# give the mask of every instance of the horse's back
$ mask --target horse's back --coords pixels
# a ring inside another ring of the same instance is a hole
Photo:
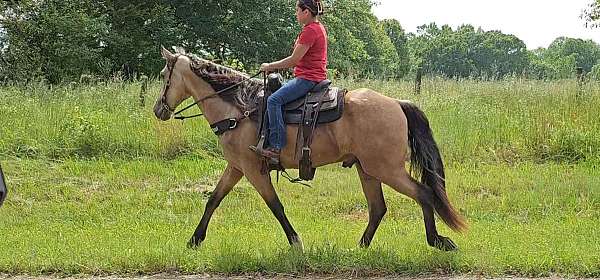
[[[407,134],[407,124],[406,117],[400,105],[396,99],[388,97],[370,89],[362,88],[347,92],[345,99],[345,106],[344,113],[341,119],[332,125],[333,134],[340,144],[341,150],[350,153],[354,153],[362,148],[372,146],[374,149],[381,150],[384,146],[392,149],[405,150],[408,137]]]

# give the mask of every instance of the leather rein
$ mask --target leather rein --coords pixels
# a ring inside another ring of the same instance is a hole
[[[260,71],[257,73],[250,77],[246,78],[239,82],[226,88],[203,97],[199,99],[193,103],[175,112],[176,108],[172,109],[169,106],[166,101],[166,97],[171,84],[171,80],[174,70],[176,63],[181,55],[182,54],[177,54],[174,60],[167,62],[167,67],[169,71],[169,75],[166,83],[164,92],[161,98],[161,102],[164,109],[172,113],[174,119],[183,120],[196,117],[205,115],[202,113],[190,116],[185,116],[179,115],[183,112],[189,109],[203,101],[210,98],[216,97],[223,93],[231,90],[238,87],[248,81],[258,76],[264,72]],[[249,116],[251,112],[243,112],[243,118],[237,119],[228,119],[218,122],[215,124],[211,124],[213,131],[219,135],[222,134],[215,130],[215,127],[219,126],[219,124],[229,123],[228,129],[232,129],[236,127],[238,121]]]

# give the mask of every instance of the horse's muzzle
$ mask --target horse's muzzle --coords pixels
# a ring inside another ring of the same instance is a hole
[[[159,101],[157,101],[154,107],[154,110],[155,116],[159,119],[163,121],[166,121],[170,119],[172,114],[172,111],[167,108],[160,99]]]
[[[8,190],[7,189],[5,179],[0,165],[0,205],[1,207],[7,195]]]

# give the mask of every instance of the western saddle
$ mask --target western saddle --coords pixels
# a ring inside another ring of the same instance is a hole
[[[298,125],[298,130],[295,153],[294,159],[299,159],[299,179],[307,181],[314,179],[316,168],[312,166],[311,156],[311,144],[315,128],[320,124],[333,122],[341,118],[344,108],[344,96],[347,90],[334,87],[330,87],[332,81],[324,80],[313,87],[306,96],[293,101],[284,105],[284,120],[287,125]],[[266,109],[267,98],[282,86],[283,80],[281,75],[272,73],[268,76],[266,84],[263,91],[258,94],[257,106],[258,108],[258,143],[256,147],[265,148],[268,137],[268,121]],[[273,163],[265,159],[263,171],[267,172],[271,170],[284,170],[279,162]]]

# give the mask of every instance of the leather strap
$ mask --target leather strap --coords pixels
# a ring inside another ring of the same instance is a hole
[[[214,133],[219,136],[230,130],[232,130],[236,128],[240,120],[241,119],[231,118],[230,119],[226,119],[210,125]]]

